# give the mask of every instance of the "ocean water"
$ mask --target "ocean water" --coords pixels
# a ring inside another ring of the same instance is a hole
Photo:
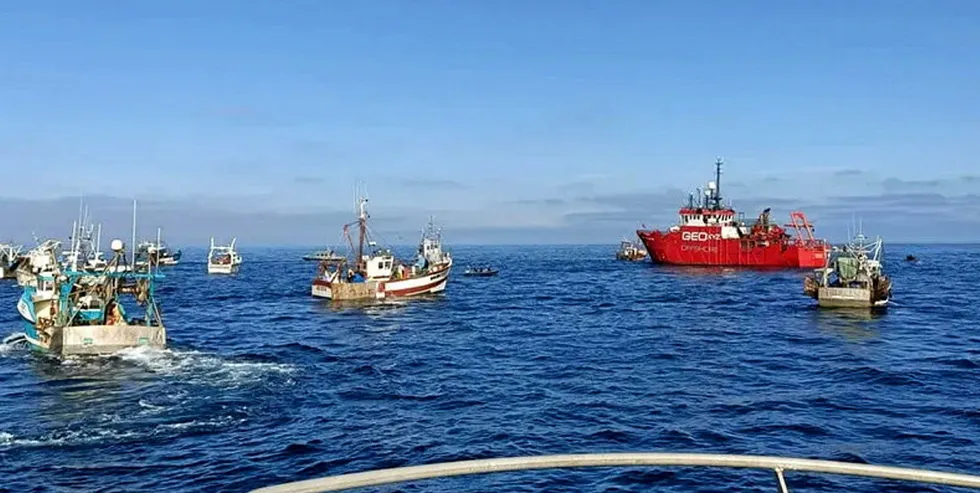
[[[203,250],[186,250],[182,265],[168,269],[159,294],[171,344],[165,351],[128,351],[106,358],[58,361],[11,347],[0,348],[0,492],[118,491],[241,492],[272,484],[370,469],[467,459],[540,454],[635,451],[737,453],[793,456],[980,473],[980,309],[975,288],[980,267],[980,246],[887,245],[886,267],[895,284],[893,305],[884,314],[819,310],[802,292],[803,272],[673,268],[612,260],[616,245],[605,246],[451,247],[458,264],[444,296],[372,307],[336,307],[308,295],[314,263],[300,261],[301,250],[242,250],[245,261],[238,276],[207,276]],[[374,491],[775,491],[771,471],[621,468],[513,473],[423,481]],[[953,489],[787,472],[793,491],[949,491]],[[15,282],[0,283],[0,335],[19,331]],[[502,270],[495,278],[463,278],[460,273],[469,264],[493,263]],[[919,256],[918,264],[902,261],[907,252]]]

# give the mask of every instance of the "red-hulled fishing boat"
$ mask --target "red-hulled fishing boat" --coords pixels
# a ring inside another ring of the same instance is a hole
[[[680,222],[666,230],[637,230],[638,235],[655,263],[682,265],[773,267],[778,268],[817,268],[825,266],[831,247],[825,240],[814,238],[813,226],[802,212],[797,211],[790,213],[791,223],[782,227],[770,221],[770,208],[765,209],[752,225],[748,225],[732,207],[723,205],[719,187],[722,163],[719,158],[716,162],[716,181],[708,183],[703,194],[699,191],[697,200],[691,195],[686,206],[679,209]],[[791,227],[796,232],[794,237],[787,232]]]
[[[422,234],[414,264],[396,258],[390,249],[377,247],[376,243],[368,238],[366,198],[361,198],[359,206],[358,221],[344,226],[344,235],[351,249],[355,249],[354,242],[349,233],[349,226],[356,224],[360,230],[355,257],[351,262],[345,257],[328,258],[320,262],[317,275],[312,281],[311,296],[338,300],[378,300],[413,297],[445,291],[453,261],[451,255],[442,249],[441,233],[430,220],[428,227]],[[365,250],[365,240],[372,251]]]

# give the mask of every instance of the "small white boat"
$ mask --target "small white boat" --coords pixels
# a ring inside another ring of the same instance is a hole
[[[0,279],[15,277],[15,273],[19,264],[26,258],[21,255],[22,246],[17,245],[0,243]]]
[[[43,272],[49,272],[57,269],[59,266],[58,258],[56,250],[61,247],[61,241],[50,239],[40,243],[25,254],[26,259],[20,262],[15,272],[18,285],[21,287],[36,285],[38,275]]]
[[[161,238],[161,228],[157,228],[157,236],[155,241],[143,241],[137,245],[136,253],[137,265],[145,265],[151,258],[157,266],[174,266],[178,264],[183,252],[180,249],[174,250],[165,242]]]
[[[210,246],[207,269],[209,274],[233,274],[237,273],[242,262],[242,258],[235,249],[235,246],[237,238],[233,238],[228,246],[215,245],[213,236],[210,240]]]
[[[330,262],[335,261],[340,261],[346,259],[346,257],[337,253],[332,249],[324,249],[302,256],[303,261],[326,261]]]

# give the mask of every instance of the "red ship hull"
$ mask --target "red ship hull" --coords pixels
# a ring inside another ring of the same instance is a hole
[[[796,236],[792,237],[787,230],[771,221],[769,208],[764,209],[753,225],[746,224],[731,206],[724,206],[720,190],[722,159],[716,161],[716,179],[705,187],[703,197],[699,189],[698,200],[692,193],[686,206],[679,209],[679,223],[665,232],[638,230],[637,233],[654,263],[700,266],[737,266],[779,268],[818,268],[825,267],[831,246],[825,241],[814,236],[813,227],[801,211],[790,212],[791,223],[785,227],[795,229]]]
[[[830,247],[826,243],[818,241],[812,242],[785,237],[762,240],[750,238],[721,238],[721,227],[683,227],[677,230],[665,233],[660,231],[636,231],[639,237],[650,255],[651,261],[664,264],[700,266],[739,266],[785,268],[819,268],[825,266]]]

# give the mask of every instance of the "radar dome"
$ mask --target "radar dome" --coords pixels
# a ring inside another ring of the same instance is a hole
[[[118,239],[113,239],[110,245],[111,250],[115,252],[119,252],[123,250],[124,246],[124,244],[122,240]]]

